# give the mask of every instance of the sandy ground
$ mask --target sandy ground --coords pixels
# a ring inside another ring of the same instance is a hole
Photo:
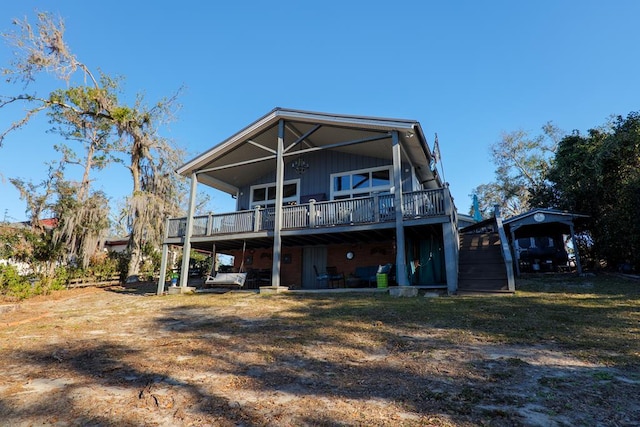
[[[78,289],[0,309],[0,426],[66,425],[251,426],[519,426],[640,426],[640,374],[586,362],[556,350],[553,346],[511,346],[488,343],[470,333],[452,345],[451,331],[435,327],[398,327],[393,322],[371,319],[336,321],[335,316],[323,318],[323,312],[334,309],[330,300],[312,300],[317,306],[310,311],[307,299],[296,297],[265,297],[252,293],[214,294],[158,297],[123,289]]]

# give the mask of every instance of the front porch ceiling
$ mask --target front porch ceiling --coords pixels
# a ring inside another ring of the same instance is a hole
[[[404,162],[410,163],[418,168],[418,174],[424,182],[435,178],[428,166],[431,159],[430,151],[418,122],[410,120],[385,119],[351,116],[344,116],[279,109],[275,109],[270,113],[215,147],[187,163],[178,169],[178,173],[188,176],[196,172],[200,182],[226,192],[233,194],[233,190],[247,185],[275,170],[278,133],[278,122],[284,119],[284,158],[286,166],[295,160],[300,153],[309,153],[324,149],[330,149],[341,153],[385,159],[392,161],[391,138],[392,131],[398,131]]]
[[[364,244],[395,240],[395,228],[388,228],[348,230],[332,233],[324,233],[302,234],[283,236],[282,241],[283,247],[325,246],[340,244]],[[242,250],[246,244],[246,249],[273,249],[273,236],[241,239],[237,237],[231,237],[227,239],[216,239],[216,241],[191,241],[191,248],[204,251],[211,251],[214,244],[218,253],[223,253],[235,250]],[[441,224],[423,224],[418,226],[407,227],[407,233],[415,238],[425,237],[433,234],[441,235]]]
[[[362,244],[392,239],[395,235],[395,229],[386,228],[388,229],[366,230],[334,233],[306,234],[283,236],[282,241],[283,247],[296,247],[326,245],[343,244]],[[222,252],[234,250],[241,250],[245,244],[247,249],[271,249],[273,246],[273,236],[265,237],[241,239],[235,238],[217,240],[214,242],[210,241],[191,241],[191,247],[195,249],[206,251],[211,251],[214,243],[217,252]]]

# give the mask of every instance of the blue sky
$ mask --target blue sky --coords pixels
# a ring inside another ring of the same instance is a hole
[[[431,146],[437,132],[444,171],[459,210],[466,213],[471,204],[470,192],[478,185],[494,180],[489,148],[503,133],[521,129],[537,134],[548,120],[567,132],[602,126],[610,115],[625,115],[640,108],[640,33],[637,26],[640,2],[634,1],[392,1],[234,1],[111,1],[103,4],[72,0],[24,0],[3,4],[0,10],[0,30],[9,30],[14,17],[34,16],[34,10],[54,12],[66,21],[66,41],[79,59],[94,69],[125,77],[124,91],[131,99],[141,91],[151,104],[184,86],[186,90],[179,99],[182,107],[176,120],[164,133],[193,156],[209,148],[276,107],[349,114],[419,120]],[[56,140],[46,132],[46,120],[41,120],[21,131],[11,134],[0,149],[0,219],[25,220],[25,205],[6,178],[17,177],[41,181],[47,168],[43,163],[58,156],[49,148]],[[96,177],[95,187],[104,190],[116,205],[132,188],[127,170],[117,165]],[[233,211],[233,200],[226,195],[214,192],[212,204],[216,211]],[[0,110],[0,128],[4,129],[17,117],[18,111]],[[4,43],[0,47],[0,66],[7,66],[11,53]],[[0,82],[0,94],[15,93],[16,88]],[[41,85],[38,90],[45,94],[52,87]]]

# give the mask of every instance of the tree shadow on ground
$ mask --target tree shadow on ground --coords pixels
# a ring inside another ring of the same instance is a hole
[[[363,297],[325,296],[296,296],[300,303],[284,311],[266,313],[259,317],[221,314],[209,306],[190,305],[168,309],[157,321],[165,330],[191,337],[197,344],[190,350],[195,357],[216,357],[215,371],[242,377],[261,394],[280,392],[300,398],[319,399],[325,398],[346,402],[382,401],[420,416],[442,414],[458,424],[488,419],[491,425],[516,425],[527,421],[523,414],[532,404],[540,409],[536,413],[554,413],[561,422],[591,423],[595,419],[610,422],[640,415],[637,405],[628,412],[619,412],[628,403],[624,397],[632,389],[639,392],[637,366],[626,365],[627,376],[621,376],[621,371],[591,364],[542,362],[540,358],[529,358],[528,353],[545,353],[548,345],[558,348],[551,356],[561,358],[563,346],[588,350],[588,343],[598,341],[607,331],[592,331],[587,327],[566,334],[584,337],[563,342],[551,313],[563,313],[566,308],[532,299],[515,303],[503,300],[508,312],[524,309],[543,314],[535,317],[537,322],[545,322],[544,333],[531,337],[532,324],[525,328],[505,328],[504,312],[478,307],[478,313],[463,316],[447,303],[443,309],[450,309],[448,322],[428,314],[434,302],[402,302],[384,297],[372,297],[363,303]],[[483,347],[509,346],[517,346],[517,351],[503,351],[488,357]],[[577,318],[589,319],[599,308],[581,307]],[[595,416],[584,409],[595,405],[603,409]],[[545,334],[554,334],[555,340],[549,341]],[[326,421],[325,414],[315,421]],[[573,394],[567,392],[568,386],[574,388]],[[466,334],[476,337],[459,339]]]
[[[47,392],[43,397],[22,406],[22,410],[16,410],[17,405],[10,405],[6,402],[0,402],[0,420],[39,419],[50,421],[71,416],[74,425],[139,425],[148,423],[165,425],[179,423],[187,417],[187,412],[200,414],[194,418],[190,415],[188,423],[223,425],[259,425],[253,415],[234,405],[222,395],[213,395],[203,390],[197,381],[189,382],[153,369],[153,365],[130,363],[128,359],[139,360],[145,356],[138,350],[109,342],[92,340],[50,346],[34,351],[23,351],[15,354],[23,363],[32,367],[29,381],[25,386],[25,392],[44,387]],[[76,404],[79,399],[92,399],[92,411],[80,410]],[[158,363],[158,367],[162,367],[164,363]]]
[[[68,415],[79,425],[247,425],[506,425],[630,425],[640,417],[637,327],[633,317],[637,296],[586,294],[575,303],[550,296],[506,298],[441,298],[397,299],[379,295],[281,295],[266,297],[254,294],[200,295],[186,297],[180,305],[163,305],[138,326],[136,341],[125,345],[115,336],[93,340],[81,333],[35,349],[6,351],[13,364],[5,370],[9,378],[16,363],[29,369],[28,381],[0,403],[0,419],[18,421],[26,418],[52,424]],[[26,399],[20,406],[15,399]]]

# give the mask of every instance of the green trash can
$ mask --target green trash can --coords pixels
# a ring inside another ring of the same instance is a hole
[[[388,286],[388,274],[384,273],[378,273],[377,275],[376,273],[377,284],[377,288],[387,288]]]

